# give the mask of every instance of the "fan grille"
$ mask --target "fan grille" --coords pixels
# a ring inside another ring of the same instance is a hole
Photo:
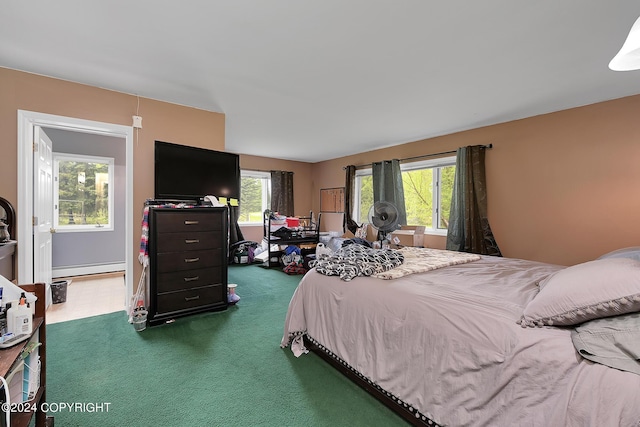
[[[369,217],[369,221],[378,231],[387,232],[397,229],[398,225],[398,211],[395,205],[391,203],[382,201],[383,202],[375,202],[373,206],[370,209],[368,217]]]

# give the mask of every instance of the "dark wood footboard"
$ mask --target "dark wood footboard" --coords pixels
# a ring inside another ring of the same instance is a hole
[[[305,335],[304,338],[304,343],[307,348],[312,351],[367,392],[380,401],[412,425],[419,426],[439,427],[440,425],[401,400],[368,381],[360,375],[335,355],[316,342]]]

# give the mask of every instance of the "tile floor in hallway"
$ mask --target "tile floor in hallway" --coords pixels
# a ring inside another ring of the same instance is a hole
[[[73,278],[71,282],[67,287],[67,296],[65,302],[50,305],[46,314],[46,320],[48,324],[77,319],[124,310],[126,297],[124,275],[109,275],[84,276]],[[62,279],[53,279],[57,281]]]

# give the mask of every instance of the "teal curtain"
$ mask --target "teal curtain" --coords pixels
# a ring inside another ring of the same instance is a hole
[[[456,160],[456,168],[454,180],[447,234],[446,249],[456,251],[464,251],[465,229],[464,189],[466,165],[466,147],[457,149]]]
[[[485,162],[486,146],[469,146],[459,148],[457,152],[456,169],[447,237],[446,249],[450,250],[497,256],[502,256],[489,224],[487,213],[487,200]]]
[[[381,161],[372,164],[372,176],[373,182],[374,202],[385,201],[392,203],[398,209],[398,225],[406,225],[406,211],[402,178],[399,159]]]

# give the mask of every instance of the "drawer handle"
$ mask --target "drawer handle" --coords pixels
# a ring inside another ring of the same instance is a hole
[[[193,297],[185,297],[185,301],[190,301],[197,300],[199,299],[199,295],[197,295]]]
[[[194,281],[199,280],[199,276],[195,276],[193,277],[185,277],[184,280],[186,282]]]
[[[194,258],[188,258],[184,260],[187,263],[197,262],[201,259],[198,257]]]
[[[187,244],[198,243],[201,241],[198,239],[185,239],[185,243]]]
[[[199,221],[195,220],[185,220],[184,223],[186,225],[195,225],[199,224]]]

